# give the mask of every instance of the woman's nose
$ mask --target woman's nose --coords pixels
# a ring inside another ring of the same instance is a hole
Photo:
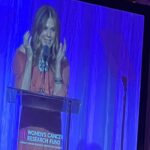
[[[51,37],[51,32],[49,32],[51,31],[47,32],[47,36],[50,37]]]

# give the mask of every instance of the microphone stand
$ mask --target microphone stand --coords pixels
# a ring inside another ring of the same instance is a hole
[[[43,80],[42,84],[42,88],[40,88],[40,93],[44,95],[45,93],[45,86],[44,88],[45,84],[45,80],[46,68],[46,63],[50,54],[50,50],[48,46],[46,44],[44,47],[43,45],[42,52],[42,58],[44,62],[43,65],[44,63],[42,71],[44,74],[42,74],[42,82]]]
[[[45,84],[45,80],[46,68],[46,60],[48,59],[44,58],[43,61],[44,59],[44,68],[43,66],[44,70],[43,68],[42,82],[42,87],[40,89],[40,94],[44,95],[45,93],[45,86],[44,88]]]
[[[122,121],[121,135],[121,150],[125,149],[124,148],[124,131],[125,121],[126,113],[125,115],[126,111],[126,102],[127,88],[127,78],[123,76],[122,79],[124,90],[123,103],[123,108]]]
[[[66,132],[66,139],[65,146],[65,150],[69,150],[69,142],[70,134],[70,130],[71,116],[71,105],[72,105],[70,100],[66,98],[67,104],[67,119]]]
[[[44,95],[45,93],[45,86],[44,88],[45,84],[45,76],[47,70],[46,69],[46,63],[49,59],[50,53],[51,52],[50,48],[46,45],[44,47],[43,45],[43,50],[42,55],[44,63],[43,71],[44,75],[44,76],[42,76],[43,83],[42,81],[43,85],[42,83],[42,88],[40,89],[40,93]]]

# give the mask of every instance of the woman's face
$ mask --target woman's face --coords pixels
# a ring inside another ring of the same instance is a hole
[[[52,17],[49,17],[46,23],[45,27],[41,33],[39,37],[40,41],[42,45],[43,46],[47,45],[50,49],[51,48],[55,41],[56,33],[56,29],[54,21]]]

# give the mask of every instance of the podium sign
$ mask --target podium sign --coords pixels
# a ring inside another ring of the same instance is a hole
[[[70,125],[71,113],[78,113],[79,111],[80,105],[79,100],[63,97],[55,96],[43,95],[24,90],[12,88],[13,87],[8,87],[7,94],[7,101],[12,104],[19,104],[19,117],[17,140],[17,150],[58,150],[63,149],[67,150],[69,147],[69,139]]]

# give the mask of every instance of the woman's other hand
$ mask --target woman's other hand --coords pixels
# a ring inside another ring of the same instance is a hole
[[[64,42],[62,43],[60,43],[59,48],[56,59],[56,64],[60,64],[63,59],[64,59],[66,51],[66,40],[64,37]]]

